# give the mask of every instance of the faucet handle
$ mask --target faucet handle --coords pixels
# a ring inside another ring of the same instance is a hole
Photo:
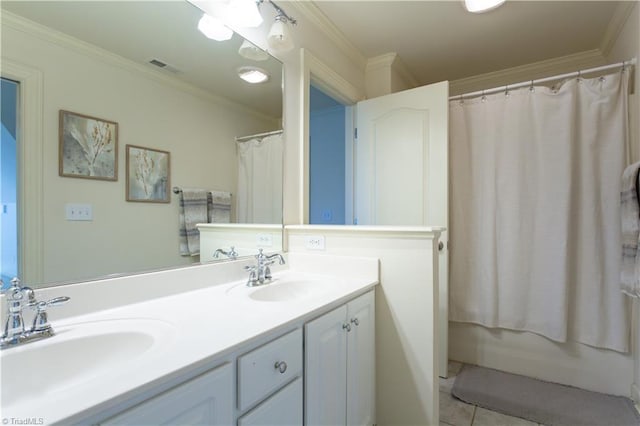
[[[46,301],[42,301],[38,302],[30,306],[35,306],[37,311],[34,319],[31,331],[34,332],[49,330],[52,328],[48,320],[47,309],[49,307],[54,307],[62,305],[66,303],[70,300],[70,297],[64,296],[60,296],[62,297],[57,297],[45,302]]]

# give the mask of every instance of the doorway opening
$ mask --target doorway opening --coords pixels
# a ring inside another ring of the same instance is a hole
[[[17,115],[19,82],[2,78],[0,89],[1,108],[0,113],[1,118],[0,175],[0,238],[1,242],[0,267],[0,274],[4,283],[4,287],[8,287],[11,279],[18,276],[18,221],[17,190],[18,186],[17,177],[17,144],[18,124]]]
[[[350,194],[349,174],[352,162],[350,146],[350,141],[347,137],[348,115],[351,109],[325,93],[312,84],[310,88],[309,121],[309,224],[324,224],[343,225],[352,223],[349,212],[347,198]]]

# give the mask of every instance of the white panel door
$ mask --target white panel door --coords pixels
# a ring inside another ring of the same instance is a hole
[[[357,128],[355,188],[355,214],[358,225],[389,225],[448,226],[448,82],[441,82],[364,101],[357,104]],[[448,352],[448,232],[444,231],[440,239],[443,248],[440,253],[438,265],[439,317],[439,370],[441,376],[446,377]]]
[[[310,322],[305,325],[305,425],[311,426],[316,425],[344,425],[346,421],[346,403],[347,333],[346,329],[347,307],[344,305]]]
[[[371,291],[348,303],[348,319],[352,329],[348,332],[347,378],[347,425],[354,426],[375,425],[375,292]]]

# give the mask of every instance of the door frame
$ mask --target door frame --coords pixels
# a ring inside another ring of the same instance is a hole
[[[352,163],[345,168],[351,171],[351,185],[347,185],[344,198],[348,200],[351,196],[351,202],[346,204],[345,220],[349,215],[353,218],[353,208],[348,205],[353,206],[353,167],[355,115],[355,103],[365,99],[364,91],[357,88],[312,54],[308,49],[301,48],[301,80],[300,101],[301,115],[303,122],[301,138],[303,142],[302,181],[303,194],[300,198],[301,205],[300,210],[303,214],[303,224],[309,223],[309,136],[310,108],[310,88],[311,84],[347,107],[345,127],[345,144],[347,148],[347,162]]]
[[[17,142],[18,188],[17,194],[18,222],[18,274],[21,280],[28,285],[37,285],[43,283],[44,257],[44,243],[43,174],[43,115],[44,106],[43,75],[42,71],[13,61],[3,56],[1,73],[2,77],[19,82],[17,111],[18,127],[16,138]]]

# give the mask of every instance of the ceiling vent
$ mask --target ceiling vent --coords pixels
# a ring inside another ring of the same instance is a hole
[[[180,73],[180,70],[175,67],[160,60],[156,59],[150,59],[149,64],[162,69],[169,72],[176,73],[174,74]]]

